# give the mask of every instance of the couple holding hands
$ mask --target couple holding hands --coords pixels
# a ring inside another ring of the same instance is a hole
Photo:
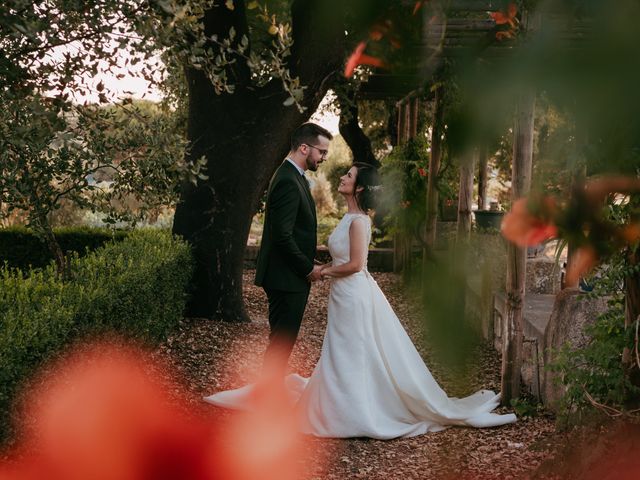
[[[341,177],[338,192],[345,197],[347,211],[327,240],[332,262],[323,266],[315,264],[317,223],[315,205],[305,175],[305,171],[315,171],[327,156],[332,136],[327,130],[313,123],[305,123],[292,132],[290,153],[275,173],[269,185],[262,242],[257,264],[255,283],[265,290],[269,305],[270,337],[264,360],[264,371],[282,379],[300,432],[322,437],[367,437],[381,439],[408,437],[441,430],[450,426],[490,427],[515,422],[514,414],[499,415],[491,412],[499,405],[500,395],[488,390],[481,390],[466,398],[449,398],[434,379],[376,282],[367,270],[367,257],[371,234],[370,213],[374,206],[379,177],[375,166],[356,163]],[[307,379],[293,373],[285,377],[288,359],[298,334],[312,282],[327,278],[332,280],[328,304],[328,321],[320,358],[311,376]],[[226,408],[251,409],[255,385],[248,385],[238,389],[220,392],[205,398],[207,402]]]

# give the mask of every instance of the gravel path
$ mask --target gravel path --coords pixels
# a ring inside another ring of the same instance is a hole
[[[367,439],[350,439],[346,440],[305,438],[304,443],[310,459],[303,465],[309,479],[337,479],[356,478],[379,479],[490,479],[527,478],[552,452],[559,439],[553,420],[546,416],[524,417],[514,424],[491,429],[451,428],[444,431],[412,438],[383,441]],[[193,319],[183,322],[179,331],[160,348],[161,356],[167,356],[190,393],[190,401],[194,409],[223,421],[235,414],[203,403],[202,396],[224,389],[234,388],[256,380],[268,334],[266,297],[261,289],[252,285],[253,271],[246,271],[244,280],[246,305],[253,322],[237,324]],[[481,388],[499,390],[500,358],[494,350],[486,346],[477,347],[473,365],[466,369],[463,375],[454,377],[447,369],[437,364],[428,348],[422,346],[419,311],[404,295],[398,277],[392,274],[373,274],[419,349],[435,377],[450,396],[467,395]],[[326,325],[326,303],[329,287],[328,282],[313,288],[299,337],[290,361],[291,370],[306,376],[310,375],[319,356]]]

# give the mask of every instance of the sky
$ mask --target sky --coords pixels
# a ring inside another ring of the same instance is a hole
[[[119,73],[125,77],[117,78],[115,74],[103,74],[91,80],[92,85],[97,85],[101,80],[104,84],[106,89],[113,93],[118,98],[123,98],[128,97],[138,99],[144,99],[154,101],[159,101],[162,97],[161,92],[154,88],[149,86],[149,82],[139,77],[134,77],[127,74],[124,69]],[[338,127],[339,117],[332,109],[328,108],[334,96],[330,90],[325,96],[318,109],[309,119],[319,124],[328,130],[333,134],[337,134],[339,130]],[[84,96],[82,100],[86,99],[92,102],[98,102],[97,89],[95,94]]]
[[[161,92],[153,86],[139,74],[143,68],[141,63],[135,66],[124,66],[125,60],[124,56],[117,61],[118,66],[105,69],[94,77],[85,77],[84,82],[90,87],[84,95],[75,95],[75,100],[79,103],[93,103],[98,102],[98,84],[102,82],[104,86],[104,91],[108,93],[108,99],[115,102],[124,98],[143,99],[153,101],[159,101],[163,98]],[[325,96],[318,109],[312,116],[310,120],[316,122],[334,134],[338,134],[338,124],[339,118],[336,112],[329,107],[334,96],[333,92],[329,91]],[[147,65],[154,65],[160,62],[160,58],[152,58]]]

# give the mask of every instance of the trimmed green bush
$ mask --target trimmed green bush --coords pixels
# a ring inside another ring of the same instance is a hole
[[[11,403],[21,382],[28,377],[46,360],[61,350],[71,341],[112,332],[153,344],[164,338],[174,328],[181,317],[186,301],[186,289],[192,273],[192,258],[187,244],[171,237],[170,232],[154,230],[133,231],[123,242],[111,242],[82,258],[75,254],[71,260],[71,280],[63,281],[57,278],[53,264],[25,275],[21,270],[4,268],[0,272],[0,423],[7,426]],[[9,432],[0,430],[1,437]]]
[[[33,268],[45,268],[53,258],[43,240],[39,238],[30,230],[25,227],[12,227],[0,229],[0,265],[6,264],[10,267],[25,270]],[[103,228],[72,227],[55,229],[54,232],[63,252],[76,252],[81,256],[102,246],[112,240],[123,240],[129,233],[128,231]]]

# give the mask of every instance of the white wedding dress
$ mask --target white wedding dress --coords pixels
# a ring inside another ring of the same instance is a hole
[[[286,387],[297,402],[296,414],[301,432],[321,437],[367,437],[381,439],[408,437],[441,430],[449,426],[491,427],[516,422],[515,414],[499,415],[491,412],[499,405],[500,395],[488,390],[481,390],[466,398],[449,398],[432,376],[376,282],[364,267],[364,271],[332,281],[328,304],[328,323],[319,360],[309,379],[294,374],[287,377]],[[366,215],[346,214],[329,237],[328,246],[335,266],[349,261],[349,227],[353,220],[365,221],[367,226],[367,246],[370,240],[371,230],[370,220]],[[204,398],[207,402],[227,408],[248,409],[252,385],[222,392]]]

